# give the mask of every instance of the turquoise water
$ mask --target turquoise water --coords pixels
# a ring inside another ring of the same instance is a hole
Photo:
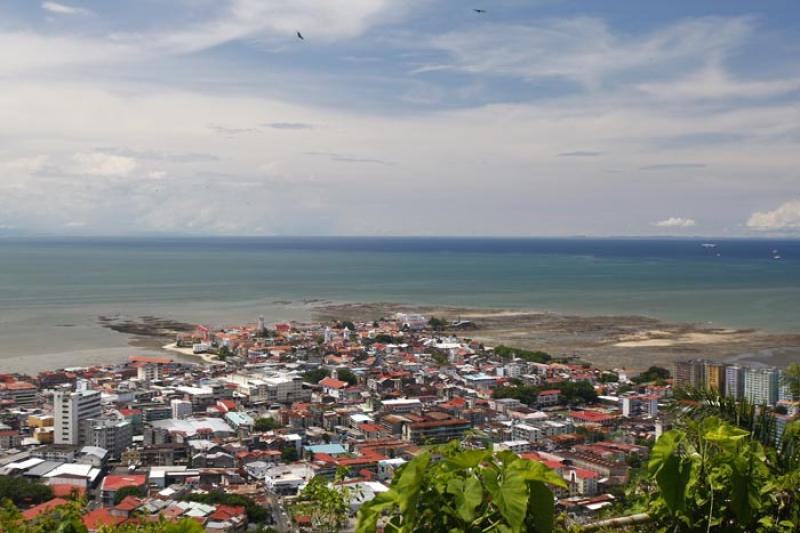
[[[151,315],[216,324],[253,320],[260,313],[271,319],[306,318],[311,308],[303,300],[346,302],[396,302],[547,310],[588,314],[641,314],[671,320],[792,332],[800,331],[800,240],[715,240],[716,248],[703,247],[698,240],[592,239],[503,239],[251,238],[246,239],[76,240],[0,241],[0,370],[30,370],[122,358],[130,352],[124,336],[97,327],[96,318],[100,314]]]

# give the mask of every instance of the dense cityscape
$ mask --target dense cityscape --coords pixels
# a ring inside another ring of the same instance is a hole
[[[320,521],[330,519],[340,530],[354,529],[360,507],[391,488],[395,472],[428,450],[456,441],[462,450],[508,451],[553,470],[564,482],[553,489],[558,511],[572,525],[590,524],[623,500],[632,477],[649,459],[653,443],[674,424],[674,389],[703,390],[767,409],[775,416],[770,438],[777,446],[800,405],[778,370],[695,359],[677,362],[673,370],[656,367],[632,376],[623,369],[597,369],[575,357],[560,359],[543,352],[501,346],[489,347],[469,339],[475,323],[400,313],[368,323],[258,323],[215,330],[200,325],[195,332],[179,334],[170,350],[199,354],[203,362],[189,363],[167,357],[131,356],[126,364],[41,372],[36,376],[0,374],[2,413],[0,432],[0,490],[22,511],[21,519],[31,523],[76,500],[83,503],[81,521],[88,531],[144,521],[179,521],[188,518],[212,532],[327,530]],[[309,488],[320,484],[338,493],[346,507],[333,517],[322,518],[307,504]]]

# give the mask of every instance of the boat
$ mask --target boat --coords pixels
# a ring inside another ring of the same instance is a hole
[[[700,245],[704,248],[715,248],[717,245],[713,243],[703,243]]]

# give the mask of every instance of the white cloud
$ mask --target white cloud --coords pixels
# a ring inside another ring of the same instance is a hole
[[[137,167],[137,163],[135,159],[129,157],[98,152],[84,152],[74,154],[72,159],[76,166],[71,170],[75,173],[93,176],[125,177],[130,175]]]
[[[47,11],[52,13],[70,15],[74,15],[87,14],[91,13],[89,10],[82,8],[59,3],[50,1],[46,1],[42,3],[42,8]]]
[[[771,211],[759,212],[754,212],[749,218],[746,224],[748,228],[760,231],[775,231],[800,230],[800,200],[795,200],[784,203],[777,208]]]
[[[667,228],[687,228],[696,226],[697,224],[695,220],[691,218],[677,217],[669,217],[669,218],[662,220],[658,222],[654,223],[655,226]]]
[[[554,19],[526,25],[483,25],[478,29],[450,32],[433,38],[428,44],[449,54],[454,62],[423,66],[415,71],[440,70],[459,70],[474,73],[509,75],[531,80],[549,77],[563,78],[588,85],[598,84],[611,74],[638,68],[656,69],[662,75],[664,65],[672,63],[695,64],[719,60],[729,51],[742,43],[752,31],[752,21],[747,18],[701,18],[675,24],[639,37],[620,37],[614,34],[603,20],[588,17],[569,19]]]
[[[665,100],[702,99],[735,98],[739,97],[748,98],[760,98],[780,95],[795,91],[800,90],[800,78],[746,81],[732,79],[720,66],[709,66],[690,76],[673,81],[657,83],[645,83],[638,86],[641,91]]]

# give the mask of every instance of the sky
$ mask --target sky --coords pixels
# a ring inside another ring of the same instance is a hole
[[[209,0],[65,1],[3,0],[0,11],[0,235],[421,235],[496,236],[635,235],[800,236],[800,1],[678,0],[663,3],[620,0]]]

